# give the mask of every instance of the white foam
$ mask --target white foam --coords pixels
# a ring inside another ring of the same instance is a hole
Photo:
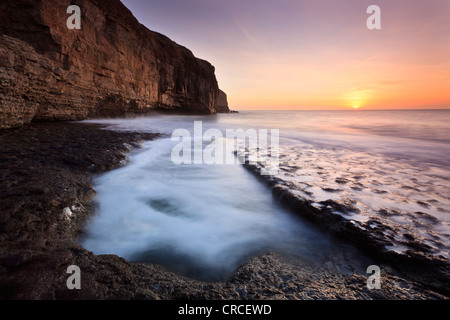
[[[162,261],[171,260],[172,267],[181,269],[190,263],[198,264],[212,272],[225,272],[228,276],[247,258],[258,252],[271,249],[286,251],[308,258],[331,249],[326,239],[312,230],[292,215],[287,213],[273,202],[269,191],[240,165],[175,165],[171,162],[170,155],[173,145],[169,138],[162,138],[144,144],[142,149],[130,156],[131,162],[126,166],[98,177],[95,181],[99,211],[89,226],[81,244],[88,249],[98,254],[116,254],[132,261],[151,260]]]

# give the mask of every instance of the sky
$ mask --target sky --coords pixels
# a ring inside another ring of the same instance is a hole
[[[198,57],[209,61],[216,69],[216,75],[220,88],[226,92],[231,109],[240,110],[252,109],[259,110],[269,109],[284,110],[307,109],[389,109],[450,108],[450,0],[230,0],[121,0],[142,24],[151,30],[164,34],[179,44],[188,48]],[[369,30],[366,22],[373,15],[366,10],[371,5],[377,5],[380,9],[381,30]]]

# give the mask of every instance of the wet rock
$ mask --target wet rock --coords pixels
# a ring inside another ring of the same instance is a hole
[[[296,184],[282,179],[276,176],[263,176],[258,177],[272,188],[272,193],[277,200],[288,209],[317,226],[338,239],[348,241],[379,261],[390,265],[398,270],[404,275],[413,281],[417,281],[433,290],[446,295],[450,295],[450,264],[447,258],[436,255],[437,250],[426,243],[424,239],[413,236],[409,226],[383,219],[383,217],[408,217],[407,213],[403,214],[398,211],[390,209],[379,209],[380,217],[365,216],[363,212],[355,206],[355,202],[351,200],[329,200],[317,202],[307,199],[302,195],[308,195]],[[436,218],[424,213],[417,213],[417,217],[412,218],[413,223],[429,220],[436,222]],[[253,173],[258,174],[260,169],[257,165],[244,165]],[[365,221],[352,220],[353,214],[363,214]],[[436,236],[434,242],[437,247],[444,247],[440,240],[442,236]],[[365,178],[359,174],[352,178],[358,180]],[[406,233],[406,239],[400,236]]]
[[[336,178],[335,181],[336,183],[341,184],[346,184],[350,181],[348,179],[344,178]]]

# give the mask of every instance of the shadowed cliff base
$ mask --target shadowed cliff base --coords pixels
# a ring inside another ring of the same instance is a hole
[[[125,164],[127,151],[139,147],[139,141],[157,138],[155,134],[108,131],[99,125],[74,123],[39,123],[0,131],[0,162],[0,186],[3,191],[0,197],[0,297],[4,299],[441,299],[445,297],[403,277],[387,265],[380,265],[382,272],[382,288],[378,290],[367,290],[367,274],[349,271],[356,259],[352,257],[342,257],[338,253],[325,264],[317,265],[293,257],[270,253],[251,259],[245,263],[225,282],[203,282],[180,276],[154,264],[131,263],[115,255],[95,255],[77,244],[78,238],[95,210],[92,200],[96,193],[91,184],[95,175]],[[69,265],[78,265],[81,270],[81,290],[69,290],[65,284],[69,276],[66,272]]]
[[[66,22],[69,16],[65,11],[73,3],[68,0],[61,1],[51,0],[7,0],[0,3],[0,128],[12,128],[34,121],[54,121],[79,120],[94,117],[103,117],[145,112],[156,108],[179,112],[211,114],[219,112],[229,112],[226,94],[219,89],[214,67],[207,61],[196,58],[190,50],[175,43],[165,36],[149,30],[138,22],[127,8],[118,0],[105,1],[91,0],[81,0],[76,3],[81,9],[82,29],[67,29]]]

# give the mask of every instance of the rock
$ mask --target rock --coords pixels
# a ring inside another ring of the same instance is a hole
[[[63,209],[63,214],[64,218],[68,221],[70,221],[73,214],[72,210],[68,207],[67,207]]]
[[[219,94],[218,97],[216,110],[220,113],[226,113],[230,112],[228,105],[228,102],[226,93],[221,90],[219,90]]]
[[[349,200],[330,200],[315,202],[306,198],[296,191],[296,186],[279,178],[268,175],[260,175],[261,164],[255,165],[245,164],[244,167],[254,174],[271,188],[274,198],[287,209],[315,225],[335,238],[349,243],[360,249],[376,260],[390,265],[406,275],[410,279],[446,296],[450,296],[450,265],[447,258],[435,254],[430,246],[409,234],[405,234],[401,226],[389,224],[379,218],[371,218],[364,222],[360,222],[352,219],[352,214],[361,211]],[[394,244],[408,248],[404,253],[391,250]],[[382,216],[394,215],[399,213],[383,209],[379,211]],[[406,241],[400,241],[394,236],[401,234]],[[415,214],[424,218],[428,216],[419,212]],[[439,246],[439,241],[435,240]]]
[[[219,89],[214,68],[209,62],[196,58],[192,52],[158,33],[149,30],[139,23],[125,6],[118,0],[105,1],[97,0],[81,0],[76,3],[81,9],[82,30],[68,30],[66,23],[69,16],[66,11],[72,1],[40,0],[4,0],[0,5],[0,128],[18,127],[31,121],[52,121],[79,120],[91,117],[121,116],[131,113],[142,113],[151,110],[164,110],[179,112],[209,114],[219,112],[229,112],[225,94]]]

